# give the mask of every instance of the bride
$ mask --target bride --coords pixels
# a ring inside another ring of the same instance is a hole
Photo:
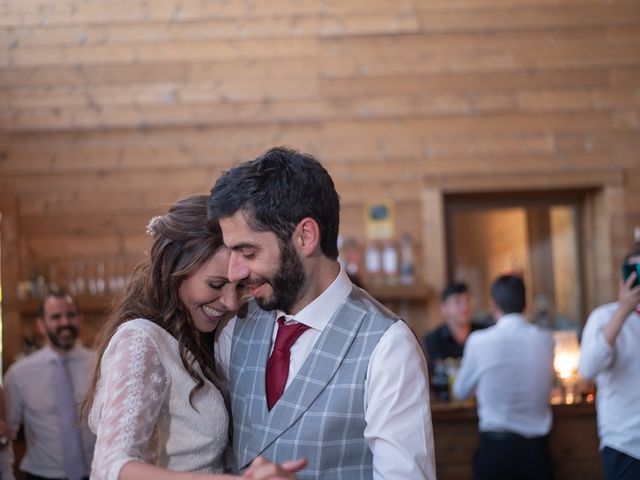
[[[91,428],[97,436],[91,478],[98,480],[136,480],[143,478],[183,480],[198,479],[220,480],[238,477],[223,474],[224,454],[229,438],[229,419],[224,396],[224,381],[214,361],[213,333],[219,323],[223,323],[238,311],[241,285],[227,280],[228,250],[224,247],[219,226],[207,219],[207,195],[195,195],[176,202],[164,216],[154,218],[147,229],[154,239],[148,260],[134,270],[132,280],[110,313],[96,343],[97,361],[85,408]],[[245,474],[246,479],[295,478],[293,473],[304,466],[304,460],[277,465],[259,457]]]

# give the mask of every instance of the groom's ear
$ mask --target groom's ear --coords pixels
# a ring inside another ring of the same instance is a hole
[[[298,224],[292,236],[294,245],[300,254],[305,257],[312,256],[320,246],[320,230],[316,221],[310,217],[304,217]]]

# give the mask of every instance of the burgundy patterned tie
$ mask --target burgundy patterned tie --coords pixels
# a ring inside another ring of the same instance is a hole
[[[281,396],[284,391],[288,376],[290,360],[290,351],[291,347],[302,334],[310,327],[300,323],[293,323],[286,326],[284,317],[278,318],[278,329],[273,350],[268,360],[266,370],[266,392],[268,409],[271,410]]]

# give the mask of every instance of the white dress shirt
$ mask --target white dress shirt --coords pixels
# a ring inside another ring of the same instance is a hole
[[[24,426],[27,449],[20,466],[21,470],[39,476],[51,478],[62,478],[66,476],[64,469],[63,458],[55,399],[55,387],[52,383],[54,363],[59,355],[47,345],[41,349],[14,363],[7,372],[4,379],[4,385],[6,400],[7,421],[16,432],[22,422]],[[69,359],[67,365],[74,390],[74,397],[79,410],[85,398],[89,384],[93,359],[93,351],[81,346],[76,346],[66,354]],[[81,426],[81,436],[87,473],[92,460],[95,438],[88,428]]]
[[[589,317],[582,335],[579,368],[580,374],[587,379],[595,379],[597,387],[596,403],[599,435],[600,439],[600,448],[607,446],[640,460],[640,315],[635,311],[626,319],[613,347],[609,344],[604,335],[603,328],[610,320],[618,306],[617,302],[603,305],[595,309]]]
[[[508,314],[500,318],[495,326],[473,332],[466,341],[460,369],[453,387],[454,397],[467,398],[476,390],[480,431],[495,431],[516,433],[526,437],[536,437],[548,434],[552,425],[552,413],[549,402],[549,394],[554,380],[553,363],[554,341],[550,332],[531,324],[520,314]]]
[[[365,382],[365,420],[367,424],[364,434],[367,443],[373,454],[374,480],[435,479],[434,447],[429,400],[428,373],[422,350],[410,328],[402,321],[396,321],[382,336],[371,357]],[[334,282],[318,297],[296,315],[295,321],[312,327],[303,333],[291,349],[290,371],[287,381],[288,386],[303,364],[326,325],[354,287],[345,272],[341,270]],[[232,319],[225,327],[218,338],[217,353],[219,362],[227,374],[230,361],[232,336],[236,319]],[[277,322],[274,322],[273,341],[277,333]],[[295,318],[285,314],[289,321]]]

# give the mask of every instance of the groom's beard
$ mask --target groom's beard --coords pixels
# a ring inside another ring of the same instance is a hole
[[[266,280],[272,287],[273,292],[270,298],[263,299],[256,298],[257,303],[263,310],[281,310],[288,313],[298,298],[300,292],[306,280],[305,275],[304,268],[296,250],[289,241],[281,247],[281,261],[277,273],[271,278]]]

